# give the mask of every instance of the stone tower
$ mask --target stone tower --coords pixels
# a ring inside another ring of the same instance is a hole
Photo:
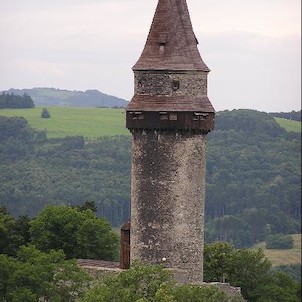
[[[131,225],[131,261],[136,260],[152,264],[164,262],[167,268],[172,268],[181,283],[200,283],[203,279],[204,212],[205,188],[205,164],[206,134],[213,129],[215,112],[207,96],[207,77],[209,70],[201,58],[197,46],[198,42],[193,31],[186,0],[159,0],[149,34],[143,51],[138,61],[133,67],[135,83],[134,95],[126,110],[126,126],[132,133]]]

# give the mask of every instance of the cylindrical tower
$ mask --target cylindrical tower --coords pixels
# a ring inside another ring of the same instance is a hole
[[[197,41],[192,28],[186,0],[159,0],[145,47],[140,58],[133,68],[135,80],[135,94],[126,109],[126,126],[132,133],[131,225],[131,261],[138,260],[148,263],[164,263],[168,267],[173,269],[179,281],[185,283],[202,283],[203,267],[205,179],[205,135],[214,128],[214,110],[207,96],[207,75],[209,70],[201,58],[197,46]]]

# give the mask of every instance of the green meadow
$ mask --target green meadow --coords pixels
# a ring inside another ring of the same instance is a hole
[[[289,132],[296,132],[301,133],[301,122],[292,120],[290,120],[282,118],[275,118],[276,122],[282,127],[284,128]]]
[[[121,135],[130,135],[130,133],[125,127],[125,111],[122,109],[96,108],[57,107],[46,107],[51,115],[51,118],[41,118],[42,107],[38,107],[31,109],[0,109],[0,115],[7,116],[20,116],[25,118],[29,123],[31,127],[40,130],[46,130],[48,138],[53,138],[69,136],[81,135],[88,139],[92,139],[104,136]]]
[[[104,136],[123,135],[130,135],[130,133],[125,127],[125,113],[124,109],[97,108],[69,107],[48,107],[48,110],[52,117],[45,119],[41,118],[42,106],[30,109],[0,109],[0,115],[9,116],[22,116],[28,121],[31,127],[40,130],[45,130],[49,138],[63,137],[68,136],[81,135],[88,139],[93,139]],[[297,121],[288,120],[281,118],[275,118],[279,125],[288,131],[297,132],[301,132],[301,123]]]
[[[256,249],[260,248],[263,249],[265,256],[272,262],[273,266],[287,265],[294,264],[301,264],[301,234],[293,234],[292,237],[294,241],[294,245],[292,249],[285,249],[280,250],[276,249],[266,249],[265,244],[265,242],[261,242],[255,245],[252,249]]]

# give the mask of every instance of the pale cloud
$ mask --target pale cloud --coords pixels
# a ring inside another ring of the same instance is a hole
[[[211,35],[205,37],[204,48],[207,54],[205,57],[206,62],[212,71],[209,75],[209,95],[217,110],[228,109],[231,103],[231,108],[244,108],[257,109],[265,111],[275,111],[286,110],[286,108],[295,108],[297,111],[300,107],[301,60],[299,51],[300,37],[295,35],[280,37],[268,37],[255,34],[251,34],[240,32],[227,32],[223,34]]]
[[[133,93],[133,75],[131,68],[139,57],[144,46],[158,0],[0,0],[0,37],[2,46],[0,60],[0,90],[12,88],[26,88],[45,86],[76,90],[97,89],[103,92],[130,99]],[[301,4],[299,0],[187,0],[191,15],[194,29],[200,43],[199,48],[203,58],[212,71],[209,75],[209,96],[217,110],[237,108],[252,108],[265,111],[298,110],[301,105],[300,76]]]
[[[234,30],[241,31],[258,33],[264,35],[277,36],[295,33],[300,33],[301,17],[301,1],[297,0],[230,0],[226,1],[216,0],[204,0],[202,1],[192,0],[187,2],[192,9],[191,12],[193,22],[195,29],[207,32],[213,32],[230,31]]]

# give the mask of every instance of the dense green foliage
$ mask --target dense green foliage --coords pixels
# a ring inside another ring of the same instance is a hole
[[[277,235],[269,235],[266,239],[266,248],[269,249],[292,249],[294,244],[294,242],[291,236],[289,235],[275,234]]]
[[[119,243],[118,236],[113,230],[110,224],[102,218],[98,218],[90,208],[94,205],[90,203],[86,203],[78,207],[56,206],[46,206],[36,217],[30,220],[27,216],[22,216],[16,219],[3,207],[0,208],[0,254],[5,254],[11,256],[16,256],[21,245],[33,244],[40,250],[44,252],[49,252],[52,250],[62,250],[68,259],[77,258],[111,260],[119,260]]]
[[[298,302],[300,297],[301,287],[300,283],[295,281],[290,275],[276,270],[271,270],[271,263],[266,259],[262,250],[253,250],[237,249],[229,243],[218,242],[210,244],[206,244],[204,254],[204,281],[209,282],[226,281],[232,285],[241,287],[241,291],[244,298],[249,302],[280,301],[280,302],[287,301]]]
[[[271,275],[269,279],[263,285],[261,289],[261,294],[257,293],[257,298],[254,298],[254,300],[250,300],[251,302],[255,301],[260,302],[301,302],[301,285],[294,283],[292,279],[287,275],[283,273],[276,273]]]
[[[229,297],[224,293],[213,287],[183,286],[176,285],[172,277],[168,271],[164,270],[162,266],[155,265],[151,266],[135,265],[128,270],[116,275],[106,277],[97,282],[85,295],[80,301],[85,302],[157,302],[228,302],[226,301],[232,302],[239,301],[235,298]]]
[[[300,283],[296,282],[287,274],[270,270],[271,264],[264,256],[262,250],[254,251],[239,249],[235,249],[232,245],[225,243],[213,243],[205,245],[204,274],[204,281],[209,282],[226,281],[233,286],[241,287],[241,291],[244,298],[250,302],[258,302],[271,301],[282,302],[286,301],[291,302],[299,302],[301,288]],[[177,285],[171,276],[168,271],[164,270],[162,266],[144,266],[136,264],[126,271],[118,275],[111,275],[96,281],[92,288],[86,292],[81,302],[100,302],[115,301],[119,302],[138,301],[142,302],[155,301],[176,302],[221,301],[237,301],[238,297],[227,298],[226,294],[212,286],[201,287],[188,285],[184,286]]]
[[[54,301],[63,302],[74,301],[82,295],[88,284],[90,277],[79,268],[74,260],[66,260],[63,251],[51,251],[48,253],[44,253],[32,246],[22,246],[18,252],[15,258],[0,253],[0,265],[1,269],[0,276],[0,301],[15,302],[37,302],[41,297],[45,301]]]
[[[1,206],[0,209],[0,254],[5,254],[11,256],[15,256],[20,246],[25,245],[30,241],[29,227],[29,223],[30,219],[26,216],[20,216],[17,220],[7,211],[5,207]]]
[[[301,275],[302,269],[301,262],[300,264],[282,265],[273,267],[271,270],[273,272],[282,272],[287,274],[296,282],[300,284],[301,284]]]
[[[206,222],[206,241],[220,240],[232,242],[238,247],[249,246],[253,243],[264,240],[267,235],[279,233],[287,234],[300,232],[301,204],[301,191],[300,187],[301,179],[301,138],[299,134],[289,133],[279,126],[269,114],[248,110],[232,110],[218,113],[215,131],[210,135],[207,152]]]
[[[265,240],[266,235],[300,233],[301,207],[301,176],[300,163],[301,139],[299,133],[288,133],[276,123],[275,119],[268,114],[250,110],[221,111],[217,114],[215,131],[208,136],[207,158],[206,213],[206,242],[221,240],[231,242],[237,247],[248,247],[256,242]],[[115,227],[128,220],[130,213],[130,166],[131,138],[127,136],[103,137],[93,141],[85,141],[83,136],[49,139],[44,132],[31,130],[23,118],[10,118],[0,117],[0,200],[14,216],[24,215],[35,216],[45,204],[79,205],[86,201],[94,201],[97,206],[97,214],[108,219]]]
[[[99,218],[90,210],[80,211],[77,209],[65,206],[48,206],[30,222],[30,227],[31,243],[44,252],[48,252],[53,249],[57,250],[62,249],[68,259],[74,258],[115,260],[119,258],[118,246],[118,239],[117,235],[112,229],[110,224],[103,219]]]
[[[66,260],[63,250],[67,252],[67,258],[74,257],[84,258],[97,257],[104,259],[115,252],[115,245],[111,242],[117,237],[111,234],[111,238],[107,238],[110,234],[110,230],[102,220],[98,228],[98,220],[93,213],[94,204],[89,202],[75,208],[63,206],[48,206],[36,217],[29,221],[16,220],[2,207],[0,214],[0,234],[5,240],[1,246],[0,255],[0,301],[38,301],[41,296],[53,301],[76,301],[84,292],[83,302],[96,301],[115,301],[120,302],[147,301],[161,301],[178,302],[197,301],[210,302],[237,301],[236,297],[228,299],[226,295],[214,287],[180,286],[175,283],[169,272],[161,266],[142,266],[137,264],[117,275],[109,275],[88,285],[89,278],[80,270],[75,262]],[[271,269],[271,263],[265,258],[262,250],[251,250],[237,249],[229,243],[218,242],[205,245],[204,258],[204,282],[227,282],[234,286],[240,286],[243,295],[249,302],[280,301],[287,301],[298,302],[301,288],[299,280],[292,273],[294,269],[298,275],[297,268],[292,268],[290,273],[288,268]],[[15,243],[28,245],[20,248]],[[35,246],[29,244],[34,242]]]
[[[9,94],[2,92],[4,93],[0,94],[0,109],[3,108],[32,108],[35,106],[33,101],[31,97],[30,96],[26,94],[20,95]]]

